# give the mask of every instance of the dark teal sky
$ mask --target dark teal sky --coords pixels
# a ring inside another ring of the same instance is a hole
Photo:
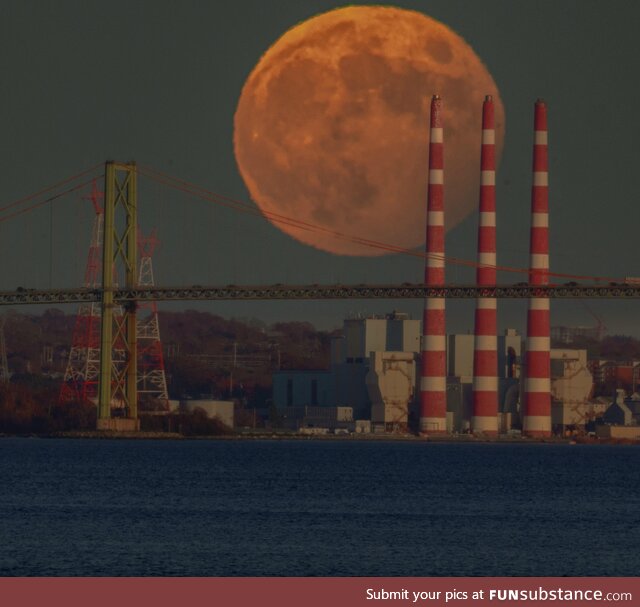
[[[249,199],[233,157],[233,116],[242,85],[263,52],[287,29],[313,15],[345,4],[331,2],[237,0],[233,2],[157,1],[54,1],[4,0],[0,5],[0,167],[0,207],[105,159],[136,160],[234,198]],[[640,204],[637,191],[640,134],[637,30],[640,10],[635,2],[476,0],[404,1],[393,5],[421,11],[451,27],[471,45],[489,69],[502,92],[507,124],[504,155],[498,178],[498,263],[517,267],[527,265],[530,192],[532,109],[536,97],[544,97],[549,107],[551,262],[554,271],[609,276],[640,276]],[[141,225],[156,228],[163,243],[154,260],[157,284],[380,282],[420,281],[422,274],[421,261],[404,257],[364,258],[338,257],[301,245],[259,219],[243,216],[141,182]],[[92,219],[91,205],[72,196],[0,226],[0,288],[74,286],[81,283]],[[420,302],[351,302],[203,304],[205,308],[229,316],[309,320],[325,327],[337,326],[346,312],[383,312],[395,307],[419,314]],[[640,333],[639,303],[588,302],[592,310],[603,315],[610,332]],[[447,236],[447,255],[475,258],[476,218],[472,216]],[[552,308],[552,323],[590,324],[594,320],[580,303],[558,302]],[[449,306],[449,331],[472,329],[472,306],[454,301]],[[523,326],[525,305],[522,301],[501,304],[501,325]],[[468,270],[450,269],[450,280],[471,280]]]

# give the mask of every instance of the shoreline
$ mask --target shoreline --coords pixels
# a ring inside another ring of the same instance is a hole
[[[89,430],[85,431],[72,431],[41,434],[0,434],[0,438],[65,439],[135,440],[178,440],[249,441],[263,440],[272,441],[292,440],[300,441],[381,442],[400,442],[454,444],[526,444],[577,445],[640,445],[640,440],[624,439],[601,439],[589,437],[560,437],[534,438],[501,435],[496,436],[460,435],[430,436],[419,436],[411,434],[342,434],[310,435],[282,432],[248,432],[219,435],[201,435],[187,436],[177,433],[136,431],[138,432],[120,432]]]

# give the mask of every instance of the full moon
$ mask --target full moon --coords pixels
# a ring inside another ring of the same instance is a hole
[[[445,202],[447,230],[456,225],[478,206],[482,101],[492,94],[495,105],[497,159],[501,154],[504,131],[504,110],[495,81],[472,48],[446,25],[415,11],[379,6],[352,6],[320,14],[290,29],[268,49],[245,81],[234,118],[234,146],[237,165],[251,196],[268,218],[273,213],[315,226],[309,230],[273,221],[280,229],[301,242],[334,254],[368,256],[385,254],[384,250],[330,235],[330,231],[410,249],[423,245],[425,234],[430,99],[434,93],[442,96],[445,152]]]

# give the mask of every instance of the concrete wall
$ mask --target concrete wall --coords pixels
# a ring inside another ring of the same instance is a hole
[[[625,439],[640,440],[640,426],[625,426],[603,425],[598,425],[596,428],[596,435],[600,438]]]

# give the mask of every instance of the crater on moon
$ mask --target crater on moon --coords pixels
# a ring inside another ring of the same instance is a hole
[[[245,82],[235,114],[234,146],[238,167],[253,200],[264,212],[277,213],[339,232],[407,248],[422,246],[425,235],[430,100],[434,93],[442,96],[445,140],[445,200],[447,229],[453,227],[477,207],[478,201],[482,102],[486,94],[494,97],[496,124],[496,157],[500,158],[504,131],[504,111],[495,82],[471,47],[448,27],[423,14],[398,8],[361,6],[338,9],[314,17],[288,30],[262,57]],[[332,253],[348,255],[382,255],[385,251],[338,239],[326,234],[275,223],[282,230],[302,242]]]

